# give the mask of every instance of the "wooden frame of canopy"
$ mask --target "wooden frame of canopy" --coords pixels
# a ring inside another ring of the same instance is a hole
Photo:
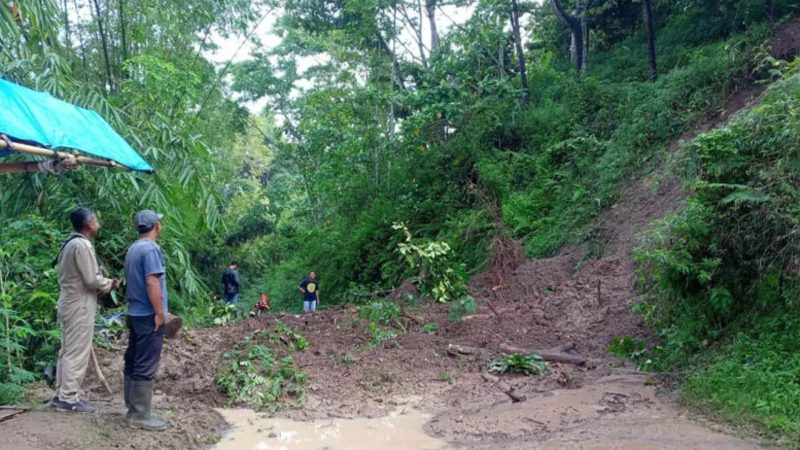
[[[35,146],[8,141],[0,139],[0,150],[9,150],[14,152],[47,157],[54,157],[62,159],[73,159],[82,164],[86,164],[100,166],[118,168],[125,170],[132,170],[114,161],[109,160],[105,160],[78,155],[73,153],[53,150]]]

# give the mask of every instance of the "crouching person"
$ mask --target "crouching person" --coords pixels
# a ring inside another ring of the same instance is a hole
[[[254,305],[253,311],[250,313],[251,317],[259,317],[263,314],[270,310],[269,297],[265,293],[261,293],[258,301]]]
[[[124,394],[126,407],[128,408],[127,419],[130,425],[147,430],[158,431],[166,429],[167,423],[151,414],[154,385],[154,378],[158,369],[163,344],[165,316],[168,309],[168,297],[166,288],[165,261],[160,247],[156,242],[161,233],[162,227],[160,220],[162,216],[151,210],[145,210],[138,213],[135,218],[135,224],[139,233],[139,239],[129,247],[125,261],[125,272],[127,283],[127,297],[129,302],[127,322],[129,333],[128,347],[125,354],[124,379]]]

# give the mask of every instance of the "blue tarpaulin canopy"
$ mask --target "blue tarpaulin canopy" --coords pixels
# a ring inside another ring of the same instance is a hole
[[[48,94],[35,91],[4,80],[0,78],[0,133],[5,134],[13,142],[31,144],[53,150],[64,150],[71,149],[92,156],[113,161],[129,169],[144,172],[154,172],[153,168],[97,113],[62,101]],[[0,157],[7,156],[12,153],[7,150],[0,150]]]

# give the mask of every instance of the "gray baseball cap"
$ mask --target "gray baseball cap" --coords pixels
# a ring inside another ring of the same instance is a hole
[[[152,210],[143,210],[136,214],[135,219],[135,223],[136,227],[140,233],[144,233],[152,230],[156,223],[164,216]]]

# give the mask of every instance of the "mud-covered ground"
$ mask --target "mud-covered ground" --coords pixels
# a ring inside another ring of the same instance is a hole
[[[404,304],[404,320],[408,333],[375,349],[367,348],[368,334],[354,307],[338,306],[305,316],[277,314],[210,329],[183,330],[175,340],[167,341],[157,382],[155,406],[172,424],[168,432],[148,433],[126,427],[122,397],[122,343],[96,352],[115,395],[107,394],[90,368],[86,383],[88,398],[100,408],[91,417],[54,412],[40,402],[51,394],[46,388],[32,393],[34,406],[28,411],[0,423],[0,448],[17,449],[68,448],[96,449],[119,448],[200,448],[213,446],[228,427],[214,409],[226,404],[212,383],[222,355],[247,334],[281,321],[300,330],[310,340],[310,349],[292,354],[300,368],[309,374],[304,405],[279,411],[280,416],[303,420],[333,417],[372,417],[386,414],[401,404],[410,404],[434,416],[425,429],[459,448],[758,448],[755,444],[713,430],[718,427],[683,412],[665,395],[657,395],[651,380],[605,351],[614,336],[630,336],[652,341],[653,336],[630,307],[637,299],[631,253],[637,233],[659,218],[680,207],[684,195],[678,184],[666,172],[628,187],[615,205],[600,216],[592,245],[567,248],[553,258],[523,261],[515,267],[476,276],[469,286],[481,309],[459,325],[447,320],[447,305],[425,303],[413,309]],[[547,349],[573,344],[567,353],[586,359],[586,364],[550,363],[549,374],[533,377],[506,375],[501,380],[525,400],[516,403],[493,382],[483,379],[488,358],[498,355],[502,343],[524,348]],[[730,101],[728,108],[701,128],[714,126],[751,101],[759,91],[745,91]],[[473,354],[455,356],[447,352],[450,344],[473,348]],[[435,321],[440,327],[436,334],[420,334],[419,327]]]

